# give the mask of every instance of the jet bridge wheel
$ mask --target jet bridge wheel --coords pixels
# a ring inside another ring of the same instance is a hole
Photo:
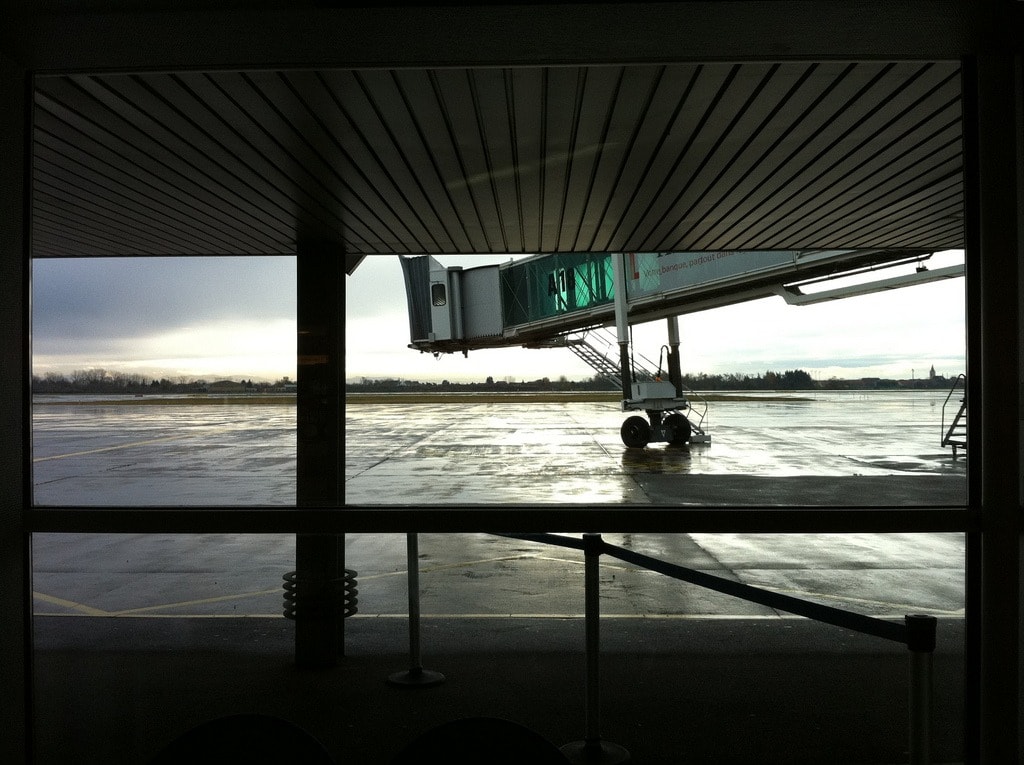
[[[668,443],[672,446],[680,446],[684,445],[689,441],[692,434],[692,426],[688,419],[683,415],[678,413],[673,413],[666,417],[664,423],[670,434]]]
[[[639,416],[631,416],[625,420],[620,429],[620,434],[623,442],[627,447],[634,448],[644,448],[650,440],[651,432],[650,426],[644,418]]]

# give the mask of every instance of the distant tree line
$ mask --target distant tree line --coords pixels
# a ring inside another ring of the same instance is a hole
[[[73,371],[69,374],[50,372],[32,377],[32,392],[36,394],[190,394],[223,391],[261,393],[294,391],[295,382],[285,377],[273,383],[249,380],[212,382],[187,376],[148,378],[140,374],[92,368]],[[910,380],[872,378],[815,380],[807,371],[797,369],[780,372],[768,371],[754,375],[734,373],[720,374],[685,374],[681,380],[686,388],[699,391],[814,390],[916,389],[950,389],[953,380],[933,372],[928,377]],[[463,382],[444,380],[437,382],[404,380],[397,378],[363,379],[358,382],[346,382],[346,392],[403,392],[448,391],[454,392],[615,391],[619,389],[616,383],[597,375],[583,380],[569,380],[564,375],[553,380],[547,377],[528,381],[496,380],[490,376],[481,382]]]
[[[734,374],[683,374],[683,382],[686,387],[695,390],[842,390],[888,389],[949,389],[954,380],[933,373],[929,377],[909,380],[868,377],[847,379],[833,377],[826,380],[816,380],[806,371],[797,369],[781,372],[769,371],[756,375]]]
[[[230,387],[239,391],[256,393],[286,390],[294,386],[294,382],[285,377],[273,383],[249,380],[212,382],[187,376],[178,376],[174,378],[148,378],[140,374],[106,370],[99,367],[74,371],[69,374],[53,372],[32,376],[32,393],[37,394],[104,394],[108,395],[143,394],[183,394],[206,393],[218,387]]]
[[[711,375],[700,373],[695,375],[687,374],[683,375],[683,382],[686,387],[695,390],[809,390],[819,388],[818,384],[808,372],[798,369],[785,371],[781,373],[770,371],[754,376],[734,373]]]
[[[684,374],[681,380],[687,389],[702,391],[818,390],[917,389],[948,389],[953,381],[941,375],[933,374],[926,378],[907,380],[875,378],[840,379],[834,377],[824,381],[815,380],[806,370],[797,369],[780,372],[768,371],[754,375],[733,373],[723,374]],[[394,378],[364,378],[359,382],[346,382],[346,391],[354,393],[362,392],[485,391],[527,392],[532,391],[619,391],[619,385],[596,375],[584,380],[570,381],[563,376],[554,381],[546,377],[530,381],[495,380],[492,376],[481,382],[456,382],[445,380],[438,382],[413,381]]]
[[[564,375],[555,380],[546,377],[529,381],[497,380],[489,376],[482,382],[461,382],[445,380],[438,382],[405,380],[396,378],[364,378],[359,382],[346,382],[346,392],[360,393],[405,392],[470,392],[474,391],[495,392],[576,391],[611,391],[617,389],[611,383],[597,376],[581,381],[570,381]]]

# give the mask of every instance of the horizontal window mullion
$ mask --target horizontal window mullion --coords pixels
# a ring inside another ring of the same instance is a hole
[[[32,532],[111,533],[369,533],[456,532],[460,533],[541,532],[725,533],[918,533],[978,531],[980,515],[966,507],[712,507],[556,505],[425,505],[347,505],[334,508],[303,508],[293,507],[251,508],[215,506],[165,507],[36,507],[25,511],[25,530]]]

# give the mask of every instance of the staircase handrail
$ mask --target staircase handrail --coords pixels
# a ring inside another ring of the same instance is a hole
[[[689,404],[689,409],[692,414],[698,415],[698,421],[693,424],[699,432],[705,432],[704,421],[708,411],[708,400],[684,384],[681,384],[683,389],[686,394],[686,398]],[[694,399],[704,408],[698,413],[694,406]]]
[[[652,360],[642,355],[634,352],[631,356],[631,364],[630,375],[632,380],[653,380],[656,376],[655,370],[656,366]],[[608,350],[617,347],[617,342],[606,328],[601,325],[584,330],[583,335],[584,342],[588,334],[592,335],[604,344],[605,348],[603,352],[606,358],[610,358]]]
[[[951,436],[951,431],[955,426],[960,413],[953,421],[947,431],[945,420],[946,407],[955,392],[961,388],[964,392],[964,396],[961,400],[962,404],[966,402],[966,374],[961,372],[954,380],[953,384],[944,401],[942,408],[941,421],[943,437],[941,445],[946,446]],[[961,405],[960,411],[963,411],[963,405]]]

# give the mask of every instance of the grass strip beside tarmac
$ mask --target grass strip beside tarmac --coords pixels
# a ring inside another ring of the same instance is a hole
[[[121,406],[160,405],[165,406],[188,405],[209,405],[232,404],[259,405],[277,404],[296,405],[296,398],[295,394],[267,395],[215,395],[162,396],[157,394],[150,396],[114,398],[100,394],[93,397],[87,396],[71,395],[66,398],[33,399],[33,406]]]

